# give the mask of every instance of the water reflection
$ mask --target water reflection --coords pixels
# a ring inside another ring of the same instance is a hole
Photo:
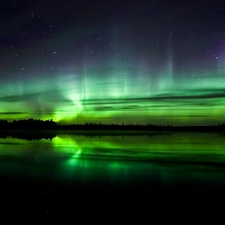
[[[52,142],[54,149],[58,152],[63,152],[71,157],[82,158],[90,158],[113,159],[142,161],[163,160],[171,160],[181,162],[193,161],[202,162],[219,162],[223,163],[224,159],[225,147],[224,148],[225,139],[221,138],[218,134],[208,133],[174,133],[169,135],[139,136],[97,136],[89,138],[85,136],[67,135],[60,135],[53,139]]]
[[[90,188],[94,185],[105,186],[117,188],[118,187],[136,185],[143,187],[148,183],[152,186],[156,184],[165,186],[183,183],[197,183],[202,182],[222,184],[225,183],[225,172],[224,168],[225,158],[225,138],[215,133],[169,133],[171,134],[136,136],[95,136],[89,137],[82,135],[59,135],[51,140],[46,139],[34,140],[27,140],[8,137],[0,140],[0,175],[12,177],[45,180],[52,182],[57,182],[73,184],[80,188],[86,187]]]

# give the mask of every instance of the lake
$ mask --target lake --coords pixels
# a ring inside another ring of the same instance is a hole
[[[142,193],[151,195],[157,191],[165,193],[172,190],[192,190],[201,193],[206,190],[211,191],[223,190],[225,186],[225,136],[217,133],[198,133],[178,132],[168,133],[153,132],[145,135],[99,135],[92,133],[91,135],[65,134],[58,135],[51,139],[26,140],[26,139],[13,138],[9,136],[0,139],[0,160],[1,198],[29,198],[38,200],[43,202],[56,200],[76,201],[77,197],[87,195],[119,193],[136,195]]]

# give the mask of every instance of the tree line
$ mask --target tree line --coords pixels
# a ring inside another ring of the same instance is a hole
[[[31,119],[14,120],[10,122],[6,120],[0,120],[0,130],[4,131],[9,130],[88,130],[86,131],[95,130],[132,130],[134,131],[139,130],[143,130],[166,131],[225,131],[225,123],[213,126],[174,126],[166,124],[160,125],[155,125],[150,123],[146,124],[134,124],[130,123],[126,124],[119,124],[113,123],[109,124],[95,123],[73,124],[67,125],[59,124],[55,122],[51,119],[49,120],[45,120],[35,119],[29,118]]]

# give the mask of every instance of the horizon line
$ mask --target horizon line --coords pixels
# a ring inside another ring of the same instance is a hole
[[[92,122],[78,123],[64,124],[57,122],[56,122],[52,119],[44,119],[46,120],[40,119],[29,118],[27,119],[20,119],[16,120],[16,119],[10,121],[6,119],[0,119],[0,123],[6,123],[11,124],[19,122],[26,122],[30,123],[35,122],[49,122],[53,123],[58,126],[95,126],[93,125],[102,126],[140,126],[163,127],[212,127],[225,126],[225,122],[224,122],[220,124],[209,125],[205,124],[199,125],[174,125],[167,123],[158,124],[150,123],[130,123],[132,122],[124,123],[126,122],[120,123],[108,123],[96,122]]]

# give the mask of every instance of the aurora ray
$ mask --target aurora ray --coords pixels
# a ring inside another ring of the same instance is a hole
[[[51,119],[60,123],[84,123],[88,122],[105,123],[146,123],[180,125],[202,125],[219,124],[224,122],[225,96],[225,85],[224,14],[224,3],[213,4],[205,3],[210,7],[202,7],[199,2],[181,4],[174,1],[169,2],[161,0],[157,4],[144,1],[139,1],[128,6],[123,3],[119,6],[107,1],[93,5],[83,2],[75,6],[73,1],[68,0],[56,6],[54,1],[50,0],[37,7],[36,3],[15,3],[15,5],[7,4],[3,7],[3,11],[0,15],[2,23],[1,47],[0,88],[0,118],[9,120],[33,118],[38,119]],[[47,9],[53,5],[55,6],[51,18]],[[191,15],[187,9],[195,7]],[[22,9],[26,5],[27,13]]]

